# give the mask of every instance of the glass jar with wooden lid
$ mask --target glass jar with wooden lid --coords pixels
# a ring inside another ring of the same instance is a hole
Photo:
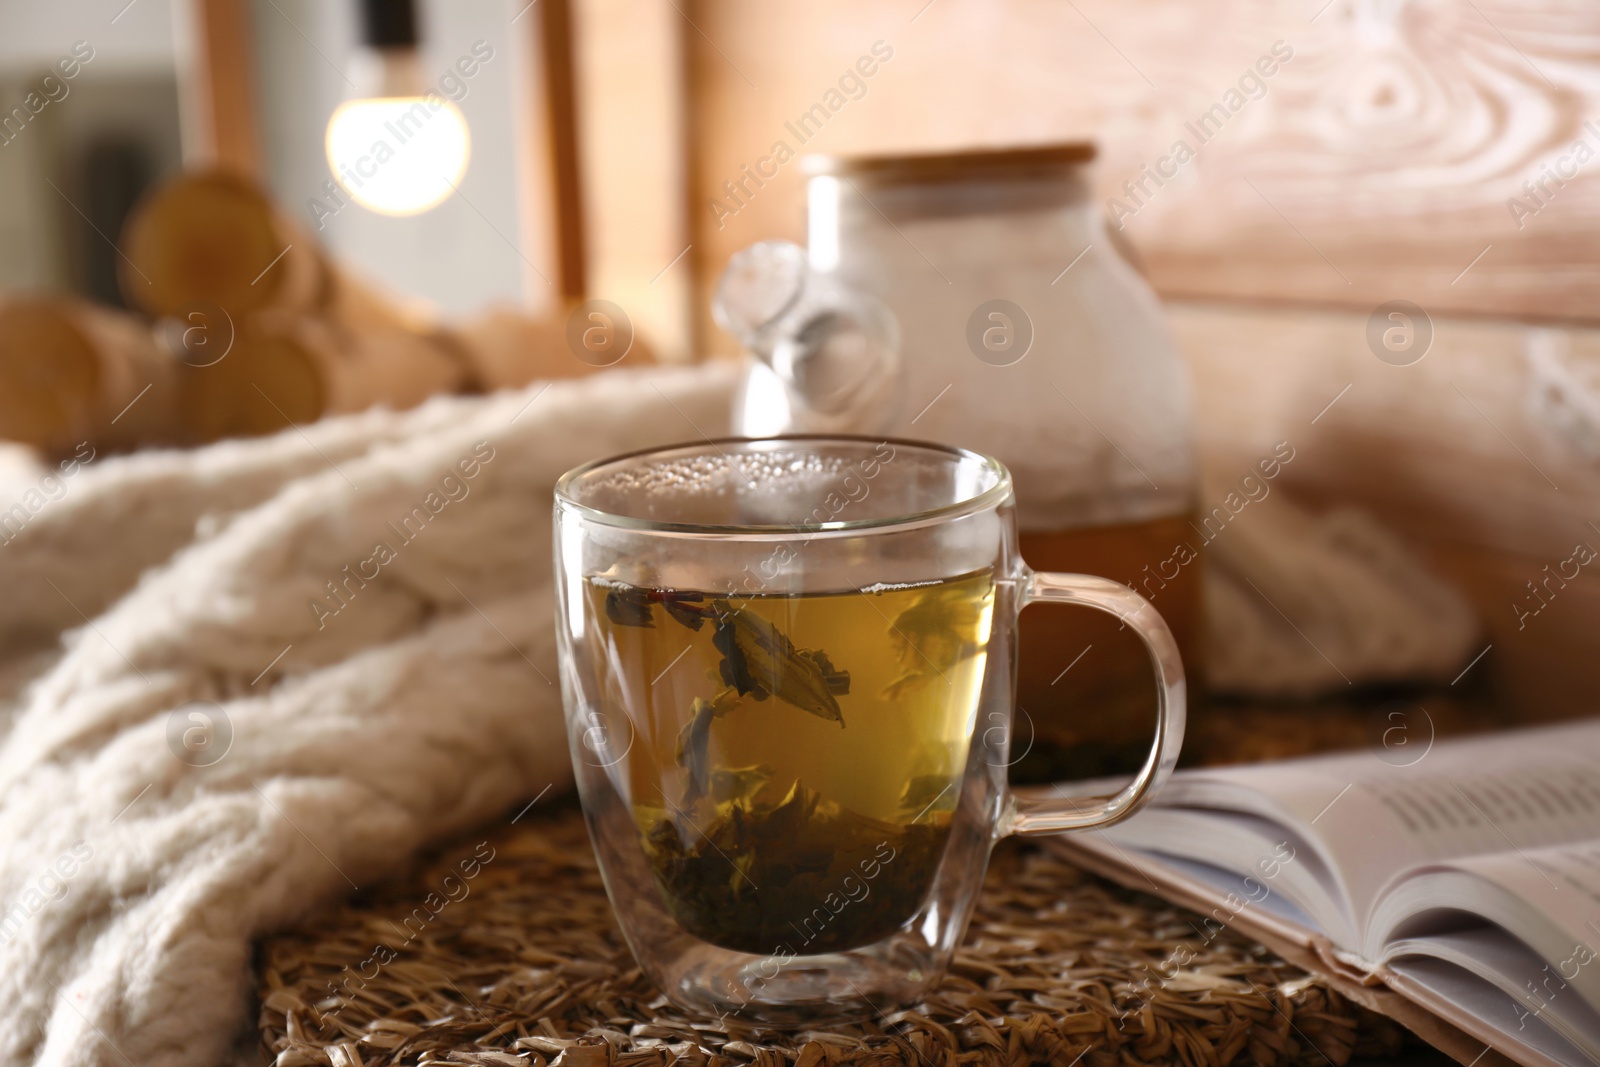
[[[1197,488],[1190,379],[1155,295],[1108,228],[1093,198],[1089,170],[1096,149],[1088,142],[965,151],[807,158],[808,248],[766,241],[735,255],[716,294],[717,319],[755,353],[741,398],[737,426],[752,437],[797,432],[855,432],[921,438],[997,455],[1015,474],[1022,555],[1035,567],[1098,574],[1131,584],[1153,602],[1176,636],[1192,678],[1198,673],[1202,598],[1200,540],[1191,527]],[[1027,781],[1114,771],[1136,765],[1153,719],[1147,662],[1132,634],[1102,614],[1060,611],[1023,616],[1013,776]]]

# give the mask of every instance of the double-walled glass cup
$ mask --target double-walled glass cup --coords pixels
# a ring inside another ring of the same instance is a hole
[[[641,967],[674,1003],[694,1012],[774,1026],[805,1026],[867,1017],[913,1003],[940,980],[969,920],[993,843],[1003,836],[1100,827],[1131,814],[1158,789],[1175,764],[1184,728],[1184,676],[1177,649],[1159,614],[1133,590],[1101,577],[1032,572],[1018,555],[1010,475],[998,461],[970,451],[907,441],[838,437],[710,441],[602,460],[567,473],[555,488],[557,622],[570,748],[591,836],[618,921]],[[1114,614],[1143,638],[1159,685],[1157,730],[1148,758],[1130,785],[1114,795],[1068,798],[1007,788],[1018,613],[1036,602],[1084,605]]]

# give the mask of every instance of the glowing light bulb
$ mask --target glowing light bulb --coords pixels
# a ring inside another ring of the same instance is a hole
[[[455,104],[433,92],[426,96],[384,96],[346,101],[336,109],[327,126],[326,147],[328,162],[336,180],[355,202],[383,215],[404,216],[425,212],[452,195],[467,169],[470,151],[470,137],[464,116]]]

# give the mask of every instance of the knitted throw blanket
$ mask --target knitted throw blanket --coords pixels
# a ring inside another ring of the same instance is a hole
[[[571,782],[557,682],[550,597],[552,485],[561,472],[599,455],[726,432],[735,370],[725,366],[617,372],[482,399],[439,398],[410,413],[375,412],[207,449],[95,460],[43,485],[39,506],[0,546],[0,632],[9,643],[71,627],[53,660],[0,720],[0,1064],[212,1067],[224,1059],[249,1010],[251,940],[401,868],[416,850]]]

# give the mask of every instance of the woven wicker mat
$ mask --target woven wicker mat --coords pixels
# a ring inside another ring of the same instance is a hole
[[[568,806],[446,853],[405,881],[343,906],[300,931],[275,938],[261,946],[258,971],[263,1051],[278,1067],[445,1063],[579,1067],[886,1067],[1156,1064],[1216,1065],[1344,1064],[1354,1056],[1394,1053],[1407,1038],[1395,1024],[1355,1006],[1259,946],[1227,930],[1208,944],[1198,935],[1199,917],[1077,871],[1046,841],[998,849],[970,931],[946,981],[925,1003],[870,1024],[801,1034],[755,1030],[730,1017],[718,1023],[679,1014],[640,973],[615,927],[580,816]],[[1167,980],[1179,944],[1194,956]]]

